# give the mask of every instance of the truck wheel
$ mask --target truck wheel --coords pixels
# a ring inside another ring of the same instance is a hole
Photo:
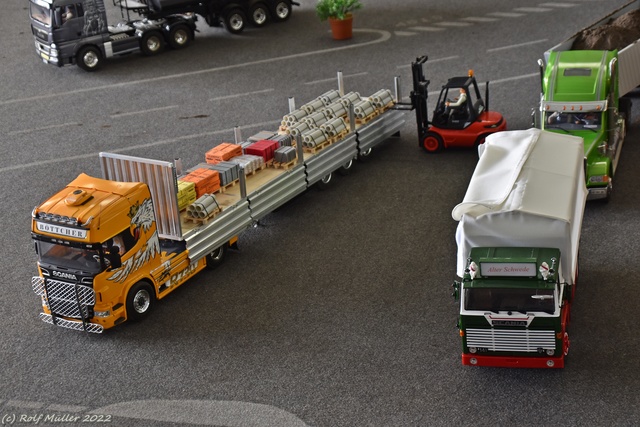
[[[317,187],[321,190],[328,188],[332,180],[333,175],[334,174],[330,172],[330,173],[326,175],[316,183]]]
[[[140,42],[141,46],[141,50],[144,55],[151,56],[157,54],[161,52],[163,48],[163,38],[161,33],[157,31],[150,31],[145,33],[142,37]]]
[[[76,64],[82,69],[86,71],[95,71],[102,67],[103,57],[101,51],[97,47],[93,46],[85,46],[77,53],[76,58]]]
[[[429,131],[426,134],[422,142],[422,147],[429,153],[435,153],[441,151],[443,147],[443,142],[441,136],[434,132]]]
[[[274,16],[276,21],[280,21],[280,22],[288,20],[290,18],[291,14],[292,5],[290,0],[282,0],[277,2],[273,10],[274,10],[273,16]]]
[[[353,159],[351,159],[351,160],[342,166],[340,168],[338,171],[339,174],[343,176],[345,176],[349,175],[354,163]]]
[[[224,23],[225,27],[229,32],[233,34],[237,34],[241,33],[244,29],[246,21],[246,17],[244,13],[241,9],[237,8],[233,8],[227,12],[224,16]]]
[[[155,293],[151,285],[145,282],[139,282],[131,288],[128,294],[126,304],[127,316],[130,321],[139,321],[147,316],[155,305]]]
[[[184,48],[188,46],[192,40],[193,36],[191,30],[185,25],[177,25],[170,30],[169,37],[169,45],[174,49],[180,49]]]
[[[267,24],[269,17],[269,13],[267,8],[265,4],[261,2],[258,2],[251,6],[250,11],[250,19],[253,26],[257,27],[261,27]]]
[[[223,245],[218,248],[212,251],[206,255],[206,267],[211,270],[216,268],[223,263],[226,253],[226,245]]]

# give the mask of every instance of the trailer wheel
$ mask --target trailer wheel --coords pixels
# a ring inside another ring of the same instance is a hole
[[[290,0],[282,0],[277,2],[274,8],[274,16],[276,20],[281,22],[289,19],[291,15],[292,5]]]
[[[223,263],[226,253],[226,245],[223,245],[216,249],[215,249],[206,255],[206,268],[211,270],[216,268]]]
[[[345,176],[349,175],[354,164],[354,163],[353,159],[352,159],[338,169],[338,173],[343,176]]]
[[[434,132],[429,131],[426,134],[422,142],[422,147],[429,153],[436,153],[442,150],[443,146],[443,142],[441,136]]]
[[[142,37],[140,42],[141,46],[141,50],[144,55],[151,56],[157,54],[161,52],[163,48],[163,38],[161,33],[157,31],[150,31],[145,33]]]
[[[244,29],[246,21],[246,17],[244,12],[238,8],[233,8],[228,11],[224,16],[224,23],[225,27],[229,32],[233,34],[237,34],[241,33]]]
[[[76,64],[82,69],[86,71],[95,71],[102,67],[103,57],[101,51],[95,46],[85,46],[79,50],[76,56]]]
[[[326,175],[316,183],[316,186],[321,190],[328,188],[332,180],[333,175],[334,174],[330,172],[330,173]]]
[[[146,282],[137,282],[130,290],[127,296],[126,304],[127,316],[130,321],[139,321],[146,317],[155,305],[155,293],[151,285]]]
[[[177,25],[170,30],[169,37],[169,42],[170,46],[174,49],[181,49],[187,47],[190,43],[192,41],[193,35],[190,29],[185,25]]]
[[[371,154],[373,150],[372,148],[369,148],[359,153],[357,160],[361,162],[365,162]]]
[[[261,27],[267,24],[269,19],[269,14],[268,9],[264,3],[259,2],[252,5],[250,9],[250,19],[253,26],[257,27]]]

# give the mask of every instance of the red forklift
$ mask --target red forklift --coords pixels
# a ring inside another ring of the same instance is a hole
[[[410,96],[412,108],[416,110],[416,116],[419,139],[419,146],[423,147],[428,153],[435,153],[440,151],[444,148],[457,147],[476,147],[484,142],[485,138],[491,133],[506,130],[507,126],[506,121],[500,113],[489,110],[489,90],[487,81],[484,100],[482,97],[475,77],[471,69],[467,76],[450,78],[442,88],[433,115],[432,121],[428,121],[427,101],[429,80],[425,79],[423,65],[428,60],[427,56],[422,56],[412,62],[413,88]],[[457,103],[456,96],[466,98]]]

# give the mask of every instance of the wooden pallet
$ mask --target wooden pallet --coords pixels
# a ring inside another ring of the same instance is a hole
[[[186,222],[192,222],[198,224],[206,224],[212,219],[220,212],[222,211],[222,209],[218,207],[210,214],[207,217],[203,218],[199,218],[193,217],[189,215],[188,214],[184,216],[184,218]]]
[[[306,153],[316,154],[317,153],[330,145],[334,142],[336,142],[332,139],[328,139],[323,142],[319,144],[314,147],[303,147],[303,151]]]
[[[286,163],[275,162],[274,160],[273,165],[273,167],[278,169],[278,168],[282,169],[287,170],[292,167],[297,163],[297,159],[294,159]]]
[[[381,111],[377,109],[376,110],[367,116],[365,118],[361,119],[356,118],[356,124],[360,124],[361,125],[366,123],[373,119],[381,114]]]
[[[215,192],[218,193],[224,193],[227,189],[232,187],[236,185],[239,181],[239,179],[237,179],[233,181],[224,186],[220,186],[220,188]]]

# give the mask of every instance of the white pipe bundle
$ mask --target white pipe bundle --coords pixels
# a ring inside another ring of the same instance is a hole
[[[313,148],[327,141],[327,136],[325,132],[320,129],[312,129],[302,134],[303,147],[304,146],[309,148]]]
[[[301,109],[307,112],[307,114],[312,114],[312,113],[321,109],[324,108],[325,104],[322,100],[318,99],[315,99],[301,106],[300,109]]]
[[[354,105],[354,113],[358,119],[364,119],[376,111],[376,109],[374,105],[371,101],[367,100],[363,100],[358,103]]]
[[[349,92],[339,99],[339,102],[343,104],[347,109],[349,105],[350,104],[355,104],[363,99],[361,97],[358,92]]]
[[[342,117],[338,117],[326,123],[319,128],[324,131],[329,137],[334,137],[345,131],[347,129],[347,125],[345,121]]]
[[[328,121],[330,118],[324,110],[316,112],[311,115],[304,117],[301,122],[307,123],[312,127],[318,128],[322,124]]]
[[[193,203],[187,206],[187,214],[194,218],[206,218],[217,211],[220,208],[213,194],[208,193],[203,195],[199,198]]]
[[[312,129],[312,128],[309,123],[305,122],[300,122],[294,124],[287,129],[286,132],[295,138],[296,136],[300,135],[304,132],[309,130]]]
[[[282,125],[287,127],[292,125],[293,124],[298,122],[304,117],[308,115],[308,113],[306,110],[298,109],[296,110],[295,110],[290,113],[283,116]]]
[[[331,90],[317,97],[317,99],[321,100],[325,105],[328,105],[340,98],[340,92],[336,90]]]
[[[341,117],[346,117],[348,113],[346,106],[340,102],[334,102],[326,107],[323,111],[328,115],[330,119]]]
[[[376,108],[382,108],[393,102],[393,96],[390,90],[386,89],[381,89],[368,98],[375,104]]]

